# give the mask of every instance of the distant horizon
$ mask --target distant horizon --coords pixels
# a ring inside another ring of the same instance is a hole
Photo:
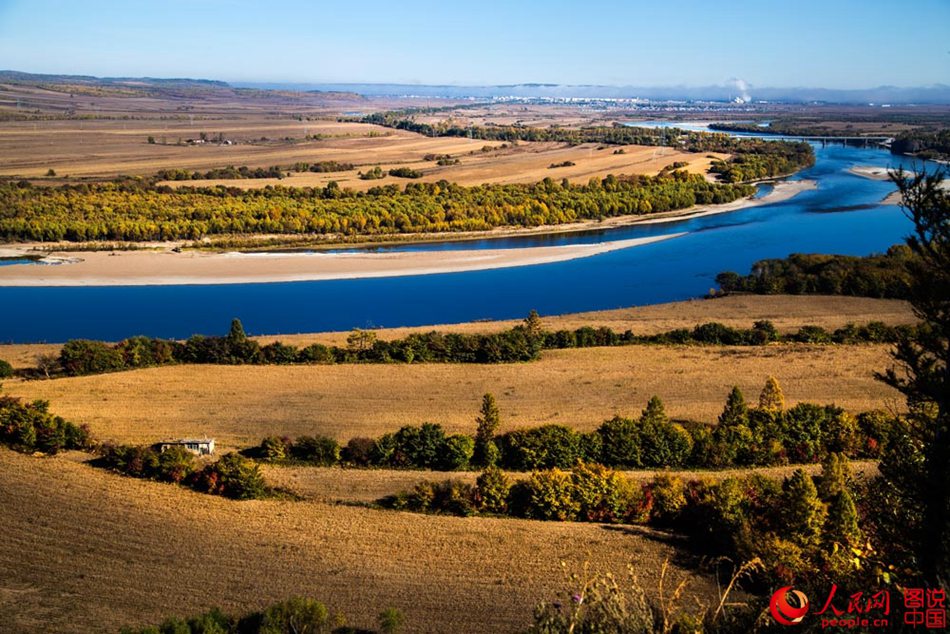
[[[941,83],[908,87],[883,85],[864,88],[838,89],[816,86],[759,86],[731,83],[692,86],[688,85],[614,85],[590,83],[566,84],[543,82],[472,84],[341,81],[337,82],[275,81],[261,80],[251,81],[211,77],[161,76],[138,76],[130,75],[102,76],[86,73],[41,73],[4,68],[0,73],[15,76],[36,77],[39,82],[43,77],[76,78],[105,82],[151,81],[160,82],[202,82],[223,84],[230,87],[298,91],[329,91],[352,92],[368,97],[415,96],[429,98],[470,99],[516,98],[587,99],[639,99],[651,101],[704,101],[717,102],[738,100],[742,103],[767,102],[807,102],[889,104],[950,105],[950,85]]]
[[[140,75],[130,74],[104,75],[91,72],[66,72],[25,70],[17,68],[0,68],[0,73],[12,73],[39,76],[79,77],[100,80],[140,80],[218,82],[237,87],[253,85],[297,86],[322,85],[385,86],[475,88],[534,87],[590,87],[652,89],[680,89],[727,88],[735,90],[735,85],[728,82],[689,84],[636,84],[581,82],[555,82],[531,81],[470,83],[464,82],[417,82],[381,80],[372,81],[350,80],[304,80],[242,79],[208,76]],[[881,89],[913,90],[918,89],[950,89],[950,83],[936,82],[928,84],[904,85],[885,84],[869,85],[847,88],[819,85],[763,85],[747,84],[748,90],[823,90],[848,92]]]
[[[698,0],[669,0],[664,3],[615,0],[550,0],[543,4],[487,0],[474,7],[418,0],[395,4],[378,0],[364,0],[357,9],[338,0],[286,0],[278,9],[246,0],[170,0],[127,4],[112,0],[75,3],[62,0],[0,0],[0,66],[31,69],[48,74],[89,74],[102,77],[219,77],[230,83],[341,83],[470,86],[539,84],[656,87],[695,87],[730,84],[769,87],[820,87],[839,91],[885,86],[911,88],[950,83],[950,1],[914,0],[896,10],[889,0],[803,0],[777,11],[764,0],[738,0],[718,6]]]

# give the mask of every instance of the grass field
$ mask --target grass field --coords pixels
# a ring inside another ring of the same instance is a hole
[[[204,186],[222,184],[233,187],[258,188],[269,186],[323,186],[332,180],[358,191],[390,183],[404,184],[412,181],[388,176],[377,180],[359,180],[357,172],[379,165],[385,170],[398,166],[424,171],[423,181],[433,182],[444,179],[466,185],[485,183],[532,183],[548,177],[586,183],[589,178],[615,174],[653,174],[676,161],[688,162],[692,171],[704,173],[712,160],[705,154],[693,154],[666,148],[626,146],[623,154],[613,154],[617,147],[586,144],[574,147],[556,143],[525,143],[499,150],[501,143],[460,138],[432,138],[373,125],[322,120],[297,121],[286,117],[252,117],[236,119],[185,121],[94,121],[0,122],[0,143],[10,150],[0,157],[0,175],[42,177],[53,168],[58,178],[51,182],[69,182],[64,176],[75,178],[154,174],[161,169],[205,170],[226,165],[260,167],[332,160],[355,164],[354,170],[330,173],[294,173],[285,179],[243,179],[175,181],[169,185]],[[215,138],[219,133],[236,145],[177,145],[179,140],[196,139],[203,132]],[[449,155],[460,160],[459,165],[443,166],[422,159],[428,154]],[[549,164],[573,161],[574,166],[549,170]],[[320,135],[318,140],[306,140],[311,135]],[[151,135],[158,143],[146,143]]]
[[[264,435],[326,434],[345,441],[354,436],[376,436],[409,424],[437,421],[453,432],[472,432],[482,393],[493,392],[500,401],[505,429],[555,422],[589,431],[614,414],[636,414],[653,394],[662,397],[673,417],[714,422],[732,385],[738,385],[754,400],[767,375],[778,377],[790,402],[836,403],[852,411],[896,407],[898,394],[873,378],[873,371],[889,366],[889,345],[832,346],[792,344],[762,347],[642,346],[546,351],[539,361],[523,364],[483,365],[442,364],[402,365],[357,364],[324,366],[171,366],[112,374],[41,381],[7,380],[3,390],[18,397],[50,399],[58,413],[74,421],[88,423],[99,438],[132,443],[153,442],[167,437],[209,435],[224,447],[256,444]],[[812,322],[832,329],[850,321],[881,320],[892,324],[914,320],[903,302],[846,298],[744,296],[551,318],[544,320],[548,329],[593,324],[646,334],[716,319],[747,328],[755,319],[772,319],[785,331]],[[20,366],[34,362],[36,353],[55,350],[55,346],[2,346],[0,356]],[[509,326],[514,322],[464,324],[440,329],[482,333]],[[345,333],[280,338],[300,345],[317,340],[344,344]],[[405,335],[407,328],[380,332],[385,337]]]
[[[527,626],[534,604],[567,589],[567,572],[580,572],[586,560],[593,570],[623,575],[631,563],[649,594],[655,592],[661,562],[672,558],[674,580],[690,577],[683,603],[692,609],[694,597],[708,603],[717,591],[708,577],[680,568],[681,555],[664,535],[637,528],[502,519],[426,516],[312,502],[260,501],[240,502],[194,493],[179,487],[121,477],[78,463],[75,457],[35,458],[0,449],[0,500],[4,537],[0,542],[0,621],[7,632],[62,632],[115,631],[123,625],[147,625],[170,615],[186,615],[216,606],[242,613],[294,595],[313,596],[346,613],[351,624],[369,628],[382,608],[396,606],[407,615],[407,632],[509,632]]]
[[[588,431],[615,414],[637,414],[653,394],[662,397],[673,417],[712,421],[718,416],[730,387],[737,384],[753,399],[769,374],[778,377],[790,402],[834,403],[853,411],[892,406],[898,394],[873,379],[870,369],[888,366],[888,347],[787,345],[754,348],[651,346],[550,351],[539,361],[526,364],[486,365],[435,364],[417,365],[255,366],[172,366],[96,376],[4,384],[4,391],[20,397],[47,399],[55,403],[56,412],[74,421],[89,423],[97,438],[134,443],[152,442],[169,437],[211,435],[223,446],[255,445],[264,435],[326,434],[345,441],[354,436],[373,436],[427,421],[442,423],[450,432],[473,432],[481,395],[494,392],[503,411],[503,429],[557,422]]]

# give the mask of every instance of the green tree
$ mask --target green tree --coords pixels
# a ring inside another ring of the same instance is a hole
[[[893,356],[896,366],[886,370],[879,378],[904,393],[910,411],[905,428],[897,440],[898,446],[886,452],[880,468],[885,486],[893,489],[899,510],[881,514],[884,522],[892,521],[898,529],[890,532],[911,555],[912,561],[930,584],[938,585],[950,581],[950,194],[941,187],[948,174],[946,168],[933,173],[921,172],[911,177],[899,170],[891,176],[902,196],[902,208],[915,226],[906,243],[916,258],[908,264],[911,277],[910,300],[916,316],[922,322],[914,332],[901,332]]]
[[[242,323],[237,317],[232,320],[227,339],[230,344],[239,344],[243,343],[248,339]]]
[[[720,426],[728,426],[749,425],[748,409],[744,397],[738,386],[734,386],[729,395],[725,407],[718,420]]]
[[[492,466],[498,462],[499,451],[494,439],[495,434],[500,424],[500,413],[494,396],[490,393],[486,393],[483,397],[480,413],[476,420],[477,425],[473,458],[473,464],[480,467]]]
[[[819,498],[813,480],[801,469],[797,469],[790,478],[785,480],[781,499],[782,517],[781,535],[806,550],[818,545],[827,515],[826,505]]]

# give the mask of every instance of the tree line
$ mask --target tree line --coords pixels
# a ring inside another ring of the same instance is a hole
[[[878,563],[860,526],[856,499],[867,494],[868,484],[853,479],[846,457],[831,452],[824,458],[820,475],[810,476],[801,468],[782,481],[756,474],[715,480],[699,478],[685,481],[679,476],[660,473],[642,484],[600,464],[577,463],[571,471],[553,468],[534,472],[527,478],[514,481],[496,467],[484,470],[473,485],[457,480],[421,482],[412,489],[381,500],[379,504],[389,508],[466,516],[477,515],[511,516],[539,520],[639,524],[674,531],[689,538],[691,547],[701,555],[743,562],[758,561],[751,574],[753,584],[776,585],[808,583],[815,587],[846,582]]]
[[[694,205],[726,203],[755,194],[749,185],[708,183],[702,175],[673,171],[654,176],[609,176],[582,184],[546,179],[536,184],[489,184],[466,187],[443,181],[435,183],[410,182],[401,188],[395,183],[360,192],[340,188],[334,181],[323,187],[287,188],[278,186],[252,190],[224,186],[175,188],[137,180],[35,187],[27,181],[0,183],[0,238],[7,240],[64,241],[78,242],[96,240],[128,241],[198,239],[210,235],[235,234],[263,234],[372,235],[488,230],[500,226],[542,226],[628,215],[641,215],[688,208]]]
[[[909,299],[912,280],[912,269],[919,264],[918,257],[907,245],[893,245],[885,253],[866,256],[826,255],[822,254],[792,254],[786,258],[761,260],[753,264],[749,275],[742,276],[734,272],[724,272],[717,275],[716,281],[723,293],[742,292],[761,294],[810,294],[843,295],[879,298]]]
[[[50,378],[58,374],[81,376],[179,363],[233,365],[253,364],[258,365],[368,363],[511,363],[532,361],[538,358],[543,350],[636,345],[706,345],[751,346],[779,343],[835,344],[894,343],[904,333],[913,331],[915,327],[908,325],[890,326],[882,322],[872,322],[862,325],[850,323],[833,331],[814,325],[806,325],[791,333],[782,335],[769,320],[756,321],[751,328],[736,328],[713,322],[647,335],[638,335],[629,330],[618,332],[608,327],[583,326],[573,330],[546,331],[537,312],[532,311],[522,324],[498,333],[480,334],[443,333],[436,331],[412,333],[401,339],[380,340],[374,331],[357,329],[348,334],[346,346],[311,344],[302,348],[277,341],[263,346],[247,336],[240,321],[235,319],[227,336],[195,335],[182,342],[141,336],[126,339],[114,344],[82,339],[66,341],[58,355],[40,355],[36,367],[17,372],[22,376]],[[15,374],[7,362],[0,360],[0,377]]]
[[[564,425],[552,424],[497,433],[502,418],[493,395],[485,394],[473,434],[447,434],[440,424],[409,425],[376,438],[356,437],[341,446],[336,440],[321,435],[292,438],[271,436],[241,453],[251,458],[279,464],[420,469],[456,471],[495,466],[511,471],[528,471],[553,468],[570,469],[581,462],[625,469],[680,468],[687,467],[716,468],[815,463],[830,452],[866,459],[880,458],[903,423],[892,415],[874,410],[853,416],[837,406],[800,403],[787,409],[778,381],[771,377],[760,395],[757,408],[748,406],[739,388],[732,389],[716,424],[670,419],[660,398],[653,397],[638,417],[613,417],[591,432],[581,432]]]

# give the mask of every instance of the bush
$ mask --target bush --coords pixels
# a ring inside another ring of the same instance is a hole
[[[90,441],[88,428],[76,425],[50,413],[48,409],[48,403],[44,401],[35,401],[31,403],[24,403],[18,398],[0,396],[0,441],[14,449],[23,452],[40,451],[51,455],[63,450],[88,448]]]
[[[4,360],[0,359],[0,379],[12,377],[14,374],[14,370],[11,364]]]
[[[533,473],[528,480],[517,483],[512,489],[512,496],[518,498],[518,503],[514,510],[521,516],[534,519],[565,521],[572,521],[577,519],[580,507],[574,495],[572,474],[555,468],[547,471]]]
[[[180,483],[191,477],[194,472],[195,455],[183,447],[177,446],[172,446],[159,454],[158,459],[157,472],[159,478],[165,481],[176,483]]]
[[[445,440],[443,459],[440,469],[448,471],[463,470],[468,467],[473,456],[475,443],[472,437],[464,435],[452,435]]]
[[[508,499],[511,488],[510,479],[497,467],[491,466],[481,473],[477,479],[474,495],[475,506],[478,511],[490,513],[503,514],[508,510]]]
[[[640,427],[638,422],[618,416],[605,422],[597,430],[602,443],[601,459],[604,464],[610,466],[630,468],[636,469],[642,466],[641,450]]]
[[[104,343],[86,340],[73,340],[66,343],[60,351],[60,364],[66,374],[74,376],[102,373],[119,370],[125,367],[124,361],[120,352]]]
[[[571,468],[582,456],[582,439],[580,434],[569,428],[561,425],[547,425],[536,428],[512,431],[497,437],[496,442],[501,453],[501,464],[508,469],[517,470],[525,470],[559,468]]]
[[[657,474],[645,490],[649,500],[649,517],[651,522],[660,525],[673,525],[679,518],[680,513],[686,505],[685,487],[681,478],[664,474]]]
[[[340,461],[341,451],[339,445],[334,439],[323,436],[301,436],[294,441],[290,447],[290,456],[295,460],[312,464],[318,466],[331,466],[336,464]]]
[[[235,453],[229,453],[214,463],[207,466],[192,478],[192,486],[199,491],[220,495],[234,499],[258,499],[264,497],[269,493],[259,467],[256,463]]]
[[[596,464],[578,464],[572,472],[573,496],[578,506],[578,517],[581,521],[615,523],[626,521],[633,517],[642,497],[641,489],[617,472]]]
[[[264,611],[260,625],[259,634],[289,634],[293,633],[322,634],[329,634],[332,629],[329,610],[323,603],[310,599],[299,597],[295,597],[272,606]]]
[[[345,447],[341,448],[341,461],[355,466],[366,467],[371,465],[373,461],[373,450],[376,443],[375,439],[364,437],[356,437],[349,440]]]
[[[422,481],[410,491],[384,500],[384,504],[399,510],[403,509],[420,512],[442,513],[461,516],[468,516],[473,514],[475,510],[475,489],[470,484],[457,480],[448,480],[441,482]]]

